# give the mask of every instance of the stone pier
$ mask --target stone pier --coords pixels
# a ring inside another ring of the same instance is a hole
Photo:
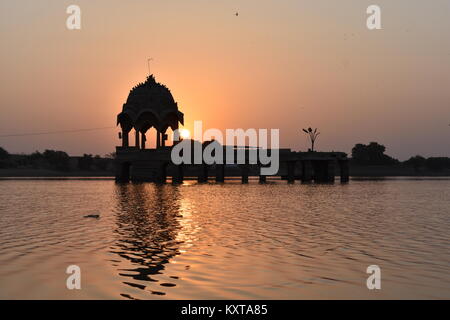
[[[176,184],[184,183],[183,182],[184,176],[184,172],[183,165],[176,165],[174,169],[174,173],[172,177],[172,182]]]
[[[303,160],[301,161],[302,165],[302,175],[301,179],[302,183],[308,183],[312,182],[313,178],[313,169],[312,165],[311,160]]]
[[[200,164],[202,165],[198,165],[198,182],[203,183],[208,181],[208,166],[205,164]]]
[[[224,182],[225,178],[225,165],[223,164],[216,164],[216,182]]]
[[[348,159],[344,159],[338,161],[340,169],[340,177],[341,183],[345,183],[349,182],[349,163]]]
[[[215,182],[224,182],[227,174],[240,175],[242,183],[248,183],[250,174],[257,177],[261,183],[266,182],[267,176],[259,174],[263,165],[259,162],[255,164],[233,164],[227,169],[228,165],[222,164],[210,165],[204,164],[186,164],[176,165],[171,162],[171,147],[162,147],[155,149],[144,149],[137,147],[117,147],[116,152],[116,178],[117,182],[140,181],[150,181],[164,183],[169,175],[174,183],[181,183],[187,174],[191,177],[195,176],[199,182],[207,182],[209,173],[215,176]],[[280,169],[274,175],[286,180],[290,183],[294,183],[296,179],[300,179],[302,183],[334,183],[336,174],[340,174],[340,181],[346,184],[349,180],[349,164],[345,154],[341,153],[309,152],[305,153],[299,152],[284,152],[279,157]],[[297,172],[297,168],[301,168],[301,172]]]
[[[245,164],[244,165],[240,165],[241,170],[242,174],[242,178],[241,180],[244,184],[248,183],[249,179],[249,165]]]
[[[287,179],[289,183],[294,183],[295,181],[295,170],[296,162],[294,161],[288,161],[287,164]]]

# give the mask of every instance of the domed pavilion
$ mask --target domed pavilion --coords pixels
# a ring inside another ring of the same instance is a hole
[[[166,132],[169,127],[173,130],[178,129],[179,123],[184,124],[184,114],[178,110],[178,106],[173,97],[169,89],[164,85],[155,81],[154,75],[150,75],[143,84],[141,83],[131,89],[126,102],[123,106],[122,112],[117,115],[117,124],[121,126],[122,147],[129,147],[129,133],[134,127],[135,133],[135,144],[136,148],[145,149],[146,133],[152,127],[156,129],[156,148],[164,147],[167,136]]]
[[[168,88],[162,84],[156,82],[154,76],[150,75],[144,83],[140,83],[131,90],[121,112],[117,117],[117,123],[121,128],[122,146],[116,147],[115,163],[116,167],[116,182],[139,182],[146,181],[162,183],[166,182],[168,176],[172,177],[172,183],[183,183],[184,176],[188,177],[197,176],[199,182],[206,182],[214,169],[217,182],[223,182],[227,173],[225,169],[226,165],[229,175],[241,175],[243,183],[247,183],[250,175],[258,175],[261,183],[266,181],[266,176],[261,173],[262,164],[259,157],[255,163],[251,162],[248,146],[224,145],[223,159],[213,164],[208,164],[203,159],[201,163],[193,162],[193,152],[186,162],[176,164],[172,160],[172,147],[164,147],[167,136],[166,132],[168,128],[175,130],[184,122],[184,114],[178,110],[178,106]],[[276,157],[279,165],[277,171],[274,175],[282,177],[292,183],[298,178],[305,182],[334,182],[335,176],[335,167],[339,167],[342,182],[349,182],[349,176],[348,159],[345,153],[337,152],[295,152],[290,149],[270,149],[265,152]],[[151,127],[156,129],[156,148],[145,150],[146,134]],[[129,146],[129,131],[135,129],[135,146]],[[237,155],[238,150],[243,150],[245,155],[243,163]],[[204,141],[202,145],[202,156],[204,149],[210,141]],[[193,147],[195,143],[199,144],[202,142],[191,140],[189,146]],[[229,150],[233,152],[233,157],[228,157]],[[258,148],[258,158],[261,153],[262,148]]]

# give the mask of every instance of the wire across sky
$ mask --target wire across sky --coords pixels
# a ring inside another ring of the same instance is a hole
[[[64,130],[56,131],[37,132],[31,133],[20,133],[4,134],[0,134],[0,138],[16,137],[29,136],[49,135],[56,134],[76,133],[92,131],[106,130],[111,129],[115,129],[116,127],[111,126],[109,127],[85,128],[81,129]]]

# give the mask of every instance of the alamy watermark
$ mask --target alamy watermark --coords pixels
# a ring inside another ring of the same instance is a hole
[[[69,15],[66,20],[66,25],[67,29],[72,30],[80,30],[81,28],[81,8],[77,5],[71,5],[67,7],[66,12]]]
[[[251,128],[244,131],[243,129],[225,129],[225,136],[219,129],[211,128],[203,132],[202,121],[195,121],[193,140],[180,140],[180,135],[177,129],[174,133],[174,140],[179,142],[172,148],[171,155],[172,162],[177,165],[184,164],[257,164],[261,165],[260,175],[273,175],[277,173],[279,168],[279,129],[270,129],[270,150],[268,143],[269,133],[267,129],[255,129]],[[211,141],[207,145],[203,145],[200,141]]]
[[[368,278],[366,282],[367,287],[370,291],[375,289],[380,290],[381,288],[381,270],[379,266],[375,265],[371,265],[367,267],[366,273],[371,274]]]
[[[67,29],[72,30],[81,30],[81,8],[77,5],[71,4],[66,9],[66,13],[70,15],[66,18],[66,25]],[[367,7],[366,12],[369,16],[366,21],[366,25],[369,30],[378,30],[382,29],[381,22],[381,9],[379,5],[374,4]]]
[[[77,289],[81,289],[81,270],[79,266],[75,265],[69,265],[66,270],[66,273],[70,275],[67,279],[66,281],[66,285],[67,289],[72,290]]]
[[[371,5],[367,8],[366,13],[370,15],[367,19],[366,24],[368,29],[371,30],[378,30],[382,29],[381,24],[381,10],[380,6],[376,5]]]

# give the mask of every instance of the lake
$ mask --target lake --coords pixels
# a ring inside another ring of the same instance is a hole
[[[433,179],[393,178],[373,180],[352,180],[349,184],[317,185],[288,184],[284,181],[272,181],[260,186],[256,180],[244,186],[238,181],[227,181],[222,184],[187,181],[183,185],[131,184],[117,184],[109,180],[0,180],[0,299],[435,299],[450,299],[450,179]],[[81,290],[68,290],[66,286],[66,269],[71,264],[81,268]],[[369,290],[366,285],[368,265],[378,265],[381,270],[381,290]],[[83,217],[89,214],[100,214],[100,219]]]

